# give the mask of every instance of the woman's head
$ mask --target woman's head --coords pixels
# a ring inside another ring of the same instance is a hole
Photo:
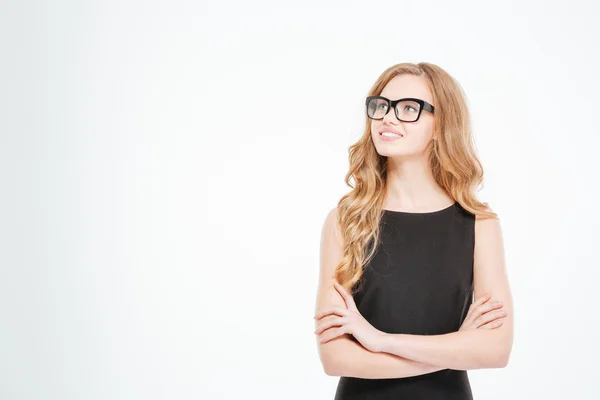
[[[416,75],[412,73],[402,73],[391,78],[377,95],[370,95],[365,103],[371,134],[371,139],[378,154],[387,157],[400,157],[421,156],[428,152],[433,139],[433,134],[435,103],[427,79],[422,75]]]
[[[425,157],[435,181],[443,189],[466,210],[485,217],[493,217],[497,215],[484,211],[486,205],[477,200],[475,192],[483,179],[483,169],[476,155],[471,129],[470,118],[463,90],[456,80],[436,64],[423,63],[401,63],[388,68],[378,77],[365,98],[365,129],[363,135],[349,149],[349,161],[350,167],[344,181],[353,189],[341,198],[338,204],[338,222],[344,241],[344,256],[336,271],[336,278],[350,291],[362,275],[362,268],[374,254],[379,238],[379,226],[387,184],[387,158]],[[401,138],[386,138],[380,134],[385,131],[400,132]],[[415,99],[399,102],[393,110],[392,102],[405,98]]]

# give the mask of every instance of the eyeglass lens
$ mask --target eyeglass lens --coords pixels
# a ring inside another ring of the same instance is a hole
[[[398,119],[409,122],[416,120],[420,110],[420,104],[414,101],[405,100],[400,102],[396,106],[396,115]],[[388,104],[384,99],[371,99],[367,108],[369,117],[375,119],[382,119],[387,112]]]

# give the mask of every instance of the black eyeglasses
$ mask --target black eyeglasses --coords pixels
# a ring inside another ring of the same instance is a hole
[[[399,120],[405,122],[414,122],[418,120],[423,109],[428,111],[434,114],[434,106],[424,100],[415,98],[404,98],[392,101],[382,96],[368,96],[365,103],[368,117],[374,120],[382,120],[392,107],[394,108],[396,117]]]

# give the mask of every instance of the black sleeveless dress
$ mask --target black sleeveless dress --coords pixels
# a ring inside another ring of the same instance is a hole
[[[473,263],[475,215],[467,211],[457,201],[451,206],[434,212],[418,213],[382,210],[380,243],[374,257],[365,267],[363,277],[354,288],[363,288],[353,296],[360,312],[375,328],[385,332],[424,335],[436,335],[458,331],[466,316],[473,297]],[[404,378],[382,379],[366,379],[340,376],[334,400],[401,400],[473,399],[467,371],[445,369],[431,373]]]

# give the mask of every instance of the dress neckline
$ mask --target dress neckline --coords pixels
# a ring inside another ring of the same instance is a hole
[[[454,203],[453,203],[449,206],[439,210],[424,212],[418,212],[398,211],[394,210],[382,209],[383,212],[388,214],[397,215],[411,215],[422,216],[433,215],[443,213],[449,211],[453,209],[459,204],[456,200]]]

